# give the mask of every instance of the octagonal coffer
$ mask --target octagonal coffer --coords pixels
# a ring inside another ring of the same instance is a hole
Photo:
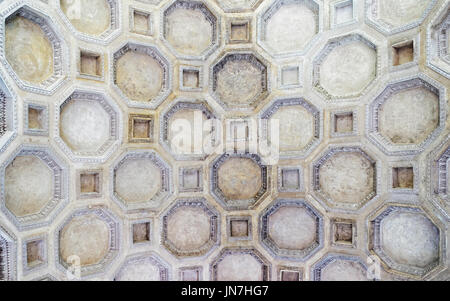
[[[89,276],[106,271],[119,252],[120,246],[120,223],[116,216],[106,209],[102,208],[96,208],[94,209],[79,209],[70,214],[57,229],[55,236],[57,267],[63,270],[68,270],[73,273],[73,265],[79,265],[80,269],[81,277]]]
[[[210,93],[221,106],[228,110],[253,110],[268,94],[268,68],[266,62],[252,53],[240,52],[227,54],[219,59],[213,66],[211,70],[211,89]]]
[[[269,281],[271,276],[271,263],[257,250],[254,248],[236,247],[234,248],[224,248],[213,261],[210,266],[210,272],[211,276],[210,280],[215,281]]]
[[[121,116],[121,111],[114,102],[101,92],[94,92],[77,89],[66,96],[62,102],[56,106],[56,113],[57,123],[55,139],[64,152],[74,161],[91,162],[104,162],[118,146],[122,138],[121,128],[122,124]]]
[[[47,95],[53,94],[66,78],[67,70],[67,49],[64,41],[60,38],[60,34],[56,31],[52,21],[48,17],[37,11],[39,8],[29,3],[18,8],[10,8],[5,12],[1,21],[4,25],[0,30],[0,41],[3,46],[0,51],[1,60],[4,66],[21,89],[36,93]]]
[[[312,277],[314,281],[369,281],[368,276],[367,267],[363,260],[360,257],[337,254],[328,254],[318,262],[312,267]]]
[[[219,20],[209,7],[200,1],[193,1],[177,0],[167,7],[162,13],[163,30],[162,34],[162,38],[164,42],[179,59],[205,59],[219,46],[219,34],[220,24]]]
[[[170,265],[157,254],[152,252],[148,252],[128,256],[117,271],[114,277],[114,281],[166,281],[170,280],[170,275],[171,269]]]
[[[20,146],[10,158],[5,161],[1,167],[1,209],[5,214],[16,226],[21,231],[45,226],[50,224],[68,202],[68,168],[67,164],[48,148],[37,146],[27,146]]]
[[[422,151],[431,141],[435,139],[444,126],[446,114],[445,94],[440,86],[431,83],[421,75],[420,77],[398,81],[389,84],[381,94],[371,103],[369,113],[369,138],[381,149],[386,153],[390,155],[397,154],[414,154]]]
[[[150,46],[132,43],[128,43],[115,52],[112,59],[113,63],[112,74],[115,89],[127,103],[130,107],[146,108],[155,109],[165,100],[170,93],[172,85],[171,65],[168,61],[155,46]]]
[[[280,99],[276,98],[260,113],[260,139],[265,140],[272,145],[278,145],[280,158],[303,158],[309,154],[318,144],[322,138],[321,127],[321,111],[304,99],[302,98],[284,98]],[[277,124],[280,132],[272,137],[272,127],[276,126]]]
[[[119,5],[118,0],[57,0],[59,3],[59,13],[69,28],[78,38],[92,42],[92,41],[104,44],[108,43],[112,38],[119,34],[120,24]]]
[[[162,236],[161,240],[163,245],[175,256],[179,258],[203,256],[212,250],[212,248],[218,244],[220,240],[219,234],[220,215],[213,207],[209,205],[205,199],[202,198],[198,199],[183,199],[179,200],[164,213],[162,217]]]
[[[279,199],[270,204],[260,215],[260,240],[264,247],[274,256],[281,259],[298,260],[304,261],[318,251],[323,246],[323,220],[321,214],[304,200],[300,199]]]
[[[258,43],[272,55],[277,56],[300,54],[305,53],[321,29],[320,20],[320,6],[315,0],[276,0],[258,19]]]
[[[450,3],[446,3],[440,10],[439,14],[432,20],[427,29],[427,64],[431,69],[450,79]]]
[[[359,34],[352,34],[331,39],[315,58],[313,62],[313,84],[318,92],[329,100],[334,99],[340,99],[357,98],[363,94],[378,75],[378,61],[377,46]]]
[[[328,207],[334,209],[357,210],[361,208],[370,201],[377,195],[377,162],[373,159],[363,150],[359,147],[334,147],[326,151],[313,165],[313,189],[319,200],[324,201]]]
[[[426,18],[437,1],[435,0],[404,0],[400,1],[396,0],[366,0],[365,10],[366,19],[369,25],[373,26],[374,28],[383,33],[389,35],[405,31],[420,25],[423,21]]]
[[[116,161],[110,172],[111,178],[110,188],[112,186],[111,197],[123,210],[128,211],[142,209],[158,210],[163,205],[165,200],[169,197],[172,191],[172,170],[170,165],[154,151],[132,151],[124,154]]]
[[[165,110],[162,114],[160,130],[161,132],[160,137],[162,146],[166,149],[178,160],[204,160],[210,154],[212,149],[217,146],[218,134],[216,115],[206,102],[202,101],[182,99],[174,100],[172,106]]]
[[[418,277],[423,277],[439,265],[441,260],[441,231],[429,217],[419,208],[390,205],[383,209],[370,223],[371,230],[370,245],[371,251],[380,257],[383,262],[387,265],[389,269],[409,274]]]
[[[211,166],[211,192],[215,199],[227,210],[245,210],[256,207],[260,201],[265,197],[268,189],[268,167],[262,164],[260,157],[254,154],[227,154],[222,155],[213,162]]]

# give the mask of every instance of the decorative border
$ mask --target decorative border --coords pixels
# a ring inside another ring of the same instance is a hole
[[[270,263],[258,250],[254,248],[242,247],[228,247],[221,250],[218,256],[214,258],[214,259],[210,265],[210,281],[218,281],[218,266],[227,256],[232,255],[248,255],[252,256],[255,260],[259,262],[261,266],[262,273],[260,276],[260,281],[269,281],[271,278],[271,270],[272,268]]]
[[[178,258],[195,257],[207,256],[209,254],[220,244],[220,214],[216,211],[214,207],[210,206],[204,198],[188,198],[184,199],[180,199],[162,214],[161,223],[161,244],[173,255]],[[173,215],[176,211],[180,210],[184,207],[201,208],[210,220],[210,239],[206,244],[195,250],[182,250],[177,248],[168,238],[168,221],[171,215]]]
[[[170,130],[169,126],[172,116],[179,111],[184,110],[190,110],[201,111],[204,117],[208,120],[213,120],[216,118],[216,114],[208,105],[205,101],[197,100],[193,99],[179,98],[172,101],[172,104],[161,113],[162,118],[160,118],[160,143],[166,151],[170,153],[177,160],[184,161],[191,160],[195,161],[199,160],[203,160],[210,155],[206,153],[198,154],[194,153],[188,154],[180,154],[173,151],[168,137]],[[217,130],[216,126],[213,122],[211,125],[211,145],[217,145]]]
[[[54,139],[63,152],[74,162],[93,163],[104,163],[117,149],[122,142],[123,125],[122,118],[122,113],[117,104],[110,99],[104,92],[85,88],[71,88],[65,92],[62,98],[62,101],[56,102],[55,109],[55,116],[54,125],[55,123]],[[64,106],[73,101],[77,101],[78,99],[86,101],[99,103],[110,116],[110,128],[111,134],[110,138],[100,149],[95,152],[74,152],[60,136],[60,115]]]
[[[277,187],[279,192],[303,192],[305,189],[303,175],[303,168],[300,166],[278,166],[277,179]],[[286,171],[292,171],[297,172],[298,176],[298,187],[296,188],[284,187],[283,184],[283,172],[285,172]]]
[[[381,73],[381,54],[376,44],[367,37],[361,33],[357,32],[335,37],[328,40],[327,44],[325,46],[316,56],[313,61],[313,80],[312,84],[314,89],[313,90],[319,93],[322,97],[325,97],[327,101],[342,100],[356,101],[366,94],[378,79]],[[321,65],[330,53],[337,48],[355,42],[362,42],[369,48],[375,51],[377,57],[375,77],[369,82],[366,85],[361,92],[343,95],[331,95],[320,83],[320,73]]]
[[[315,281],[321,281],[322,271],[326,266],[334,262],[339,261],[349,261],[357,264],[361,267],[364,272],[367,272],[367,267],[365,263],[357,256],[344,255],[335,253],[332,253],[328,254],[324,257],[311,268],[311,274],[314,282]]]
[[[23,114],[24,118],[24,130],[23,130],[25,135],[42,136],[48,136],[49,132],[49,108],[48,104],[44,103],[40,103],[32,101],[24,101],[24,110]],[[38,110],[42,112],[43,116],[42,120],[43,124],[41,129],[33,128],[29,128],[29,108],[33,109]]]
[[[437,0],[432,0],[425,10],[419,20],[414,21],[402,26],[395,27],[379,19],[378,12],[379,9],[377,0],[365,0],[365,16],[366,22],[380,32],[386,35],[391,35],[405,31],[421,25],[422,23],[431,11],[434,6],[437,2]]]
[[[119,269],[115,272],[114,281],[120,281],[121,274],[127,269],[127,265],[137,263],[149,263],[154,266],[155,266],[159,269],[160,281],[169,281],[171,277],[171,268],[169,263],[164,260],[157,254],[153,252],[144,252],[146,253],[141,253],[129,256],[125,260],[121,265]]]
[[[383,262],[391,269],[397,270],[397,271],[415,276],[423,277],[437,267],[442,259],[442,255],[444,254],[440,248],[439,255],[440,259],[430,264],[425,268],[421,268],[397,263],[386,254],[383,249],[381,235],[382,237],[381,226],[384,218],[385,218],[392,214],[400,212],[405,212],[422,215],[424,216],[435,226],[439,233],[440,245],[442,240],[442,231],[426,213],[421,209],[417,207],[407,207],[394,205],[390,205],[385,207],[382,212],[377,213],[377,216],[369,222],[371,238],[370,239],[370,251],[378,255]]]
[[[100,262],[86,266],[81,266],[81,274],[82,278],[87,278],[107,271],[111,267],[112,263],[119,253],[120,252],[121,238],[121,222],[112,212],[105,208],[97,208],[91,209],[87,208],[85,209],[78,209],[67,216],[54,233],[54,255],[56,259],[56,265],[59,270],[63,272],[67,272],[69,267],[67,263],[60,257],[60,233],[74,218],[86,215],[94,215],[108,225],[109,229],[109,251]]]
[[[33,93],[51,96],[69,79],[66,75],[68,73],[70,60],[68,46],[63,38],[61,40],[62,35],[60,31],[56,29],[52,20],[41,12],[46,11],[38,1],[20,0],[10,5],[0,13],[0,58],[7,72],[13,79],[21,89]],[[16,73],[7,60],[5,50],[6,20],[16,15],[20,15],[39,25],[52,45],[53,49],[53,73],[50,77],[39,84],[35,84],[22,80]]]
[[[319,38],[320,34],[323,30],[323,4],[315,0],[277,0],[257,16],[257,44],[266,51],[273,57],[278,58],[288,57],[300,55],[305,55],[309,51],[312,46]],[[307,6],[310,10],[314,12],[316,16],[316,33],[301,51],[285,51],[277,53],[266,44],[266,27],[269,20],[283,5],[296,4],[298,3]]]
[[[21,145],[4,161],[0,168],[1,205],[1,210],[12,223],[16,226],[19,231],[23,231],[43,227],[49,225],[69,202],[68,193],[69,180],[68,171],[68,167],[64,160],[49,148],[36,145]],[[5,178],[6,168],[19,156],[33,156],[39,158],[52,171],[53,175],[52,183],[54,194],[53,198],[42,208],[40,212],[21,217],[17,217],[6,207],[5,200]]]
[[[142,209],[157,210],[169,196],[171,196],[173,191],[172,184],[172,170],[169,164],[156,152],[152,150],[137,150],[126,152],[119,157],[114,163],[110,169],[110,195],[113,201],[119,205],[124,211],[128,212],[133,210]],[[161,172],[161,186],[158,192],[149,200],[135,204],[134,203],[130,204],[119,196],[115,191],[115,173],[126,161],[135,159],[149,159]]]
[[[193,60],[206,60],[208,56],[212,54],[220,45],[221,27],[221,20],[218,14],[216,13],[202,1],[173,0],[165,6],[161,11],[160,20],[160,38],[164,44],[178,59]],[[167,24],[166,19],[175,9],[198,10],[204,15],[206,20],[211,24],[213,36],[211,45],[200,54],[198,55],[184,55],[179,53],[170,43],[165,37],[167,33]]]
[[[285,260],[302,261],[302,262],[307,260],[321,249],[324,247],[324,223],[322,215],[314,208],[303,199],[277,199],[270,204],[260,215],[259,220],[260,220],[259,237],[261,243],[267,251],[268,251],[276,258]],[[269,231],[269,218],[274,214],[282,207],[294,207],[304,209],[308,215],[315,219],[316,225],[316,239],[309,247],[302,249],[286,249],[280,248],[270,236]]]
[[[259,124],[259,140],[268,141],[269,135],[268,123],[270,119],[281,107],[288,106],[293,106],[300,105],[310,113],[314,120],[314,133],[313,138],[302,150],[294,151],[280,151],[279,158],[286,159],[299,159],[306,158],[320,143],[323,137],[323,128],[322,111],[302,97],[282,97],[274,99],[262,109],[258,116]]]
[[[366,114],[366,134],[370,141],[374,144],[387,155],[414,155],[423,152],[428,145],[438,137],[443,130],[445,126],[447,116],[446,107],[447,109],[446,98],[446,88],[441,85],[424,74],[420,74],[390,82],[384,89],[367,107]],[[421,143],[413,145],[396,145],[383,136],[378,132],[379,128],[378,124],[380,107],[392,96],[404,90],[414,89],[412,88],[424,88],[435,94],[439,97],[439,126]]]
[[[3,129],[0,135],[0,154],[4,152],[11,143],[18,135],[18,128],[17,105],[17,96],[7,81],[4,81],[5,77],[3,72],[0,68],[0,108],[4,108],[0,112],[0,124]]]
[[[2,257],[0,268],[0,277],[1,275],[0,281],[15,281],[17,278],[17,272],[16,268],[17,258],[17,240],[13,233],[8,230],[0,225],[0,247],[2,251],[0,254]]]
[[[121,46],[117,51],[114,51],[110,59],[110,76],[112,80],[112,86],[114,90],[126,103],[130,108],[155,109],[171,94],[173,78],[172,71],[173,67],[171,63],[162,53],[157,46],[146,44],[139,42],[128,41]],[[157,96],[147,102],[137,101],[130,99],[119,87],[116,82],[117,74],[116,63],[122,56],[131,51],[147,55],[156,60],[163,70],[163,75],[162,88]]]
[[[98,36],[92,35],[78,31],[67,17],[62,10],[59,2],[58,2],[56,11],[59,16],[64,22],[68,28],[71,33],[75,35],[75,37],[81,40],[92,43],[103,45],[107,45],[113,40],[120,35],[122,30],[121,17],[122,6],[121,1],[117,0],[106,0],[110,6],[111,10],[111,22],[109,28],[104,32]]]
[[[46,268],[48,265],[48,256],[47,243],[48,245],[47,238],[47,234],[41,234],[41,235],[30,237],[23,241],[22,242],[22,256],[23,274],[26,275],[32,272]],[[28,257],[27,247],[28,243],[33,242],[37,242],[35,241],[40,241],[42,244],[42,250],[39,250],[42,252],[43,258],[43,262],[35,266],[29,267],[27,261],[27,255]]]
[[[226,111],[242,111],[251,110],[255,108],[259,102],[266,98],[270,94],[271,90],[269,78],[270,73],[270,64],[257,54],[251,51],[243,50],[234,50],[224,54],[215,61],[210,68],[209,81],[209,91],[214,100]],[[217,86],[217,80],[218,74],[229,61],[246,61],[253,65],[257,69],[261,71],[262,79],[261,86],[262,90],[260,94],[253,98],[249,104],[245,105],[229,105],[223,102],[217,94],[216,92]]]
[[[427,198],[437,206],[438,210],[442,213],[448,223],[450,220],[450,194],[447,188],[450,180],[450,136],[447,136],[432,152],[428,154],[427,158],[426,184]]]
[[[243,216],[236,215],[232,216],[227,216],[226,221],[226,230],[228,241],[250,241],[253,239],[252,228],[252,216]],[[234,221],[247,221],[247,236],[237,237],[233,237],[231,234],[231,222],[233,222]]]
[[[441,56],[445,51],[449,56],[449,49],[444,50],[443,45],[442,45],[445,39],[449,40],[449,34],[448,23],[450,22],[449,18],[450,14],[449,15],[450,4],[445,2],[439,9],[438,15],[434,17],[430,23],[427,28],[426,41],[427,62],[427,66],[436,72],[449,79],[450,79],[450,58],[444,60]],[[442,28],[447,27],[446,34],[445,38],[442,35]]]
[[[378,198],[381,185],[381,167],[382,165],[380,161],[372,159],[370,155],[358,145],[348,146],[335,146],[331,145],[322,155],[311,164],[312,172],[311,182],[314,193],[318,196],[318,201],[326,205],[328,208],[341,211],[342,210],[346,211],[350,210],[353,211],[358,211],[364,208],[368,204],[372,202]],[[337,154],[346,152],[349,153],[356,153],[362,156],[372,164],[374,172],[374,184],[373,191],[361,201],[355,204],[347,203],[341,203],[333,201],[331,197],[328,196],[320,190],[320,174],[319,176],[320,167],[331,158]]]
[[[226,153],[214,160],[210,168],[210,191],[215,200],[226,210],[232,211],[233,210],[248,210],[256,207],[262,198],[263,199],[269,189],[268,166],[262,164],[261,158],[257,154],[242,153],[236,154]],[[218,171],[221,165],[231,158],[243,158],[252,160],[256,164],[260,167],[261,171],[261,176],[262,184],[260,189],[256,195],[252,199],[244,200],[232,200],[227,198],[220,189],[218,185]]]

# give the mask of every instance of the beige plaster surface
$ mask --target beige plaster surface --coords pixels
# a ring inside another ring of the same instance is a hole
[[[91,152],[96,151],[109,140],[111,133],[111,118],[99,102],[80,99],[74,99],[63,106],[61,110],[60,119],[60,136],[74,152]]]
[[[228,199],[235,200],[245,200],[254,197],[260,189],[262,184],[262,180],[261,169],[256,163],[249,159],[245,158],[230,158],[219,168],[218,175],[218,185],[221,190]]]
[[[284,5],[268,20],[266,31],[266,44],[278,54],[285,52],[300,51],[304,50],[307,45],[318,32],[318,17],[306,4],[299,2]]]
[[[61,9],[70,22],[77,30],[83,33],[94,36],[98,36],[105,32],[110,27],[111,21],[111,8],[107,0],[60,0]]]
[[[288,151],[303,150],[311,142],[314,137],[314,116],[302,106],[297,105],[295,106],[281,107],[270,119],[279,121],[279,136],[277,137],[281,151]]]
[[[425,9],[429,4],[432,0],[385,0],[380,2],[380,7],[379,5],[380,13],[380,19],[394,26],[400,26],[405,25],[418,19],[423,15]]]
[[[384,103],[380,109],[379,125],[381,134],[386,137],[395,144],[418,144],[424,141],[438,125],[439,121],[439,100],[437,95],[424,88],[416,88],[402,91],[392,96]]]
[[[344,203],[355,204],[364,200],[368,195],[374,191],[374,173],[375,171],[372,164],[360,154],[352,152],[348,153],[341,152],[336,154],[320,167],[319,173],[320,189],[322,191],[335,202]]]
[[[185,251],[194,251],[204,245],[209,241],[211,228],[210,225],[210,218],[202,209],[190,207],[179,207],[176,211],[168,220],[167,225],[167,237],[174,245],[178,250]]]
[[[263,77],[260,71],[247,61],[240,61],[232,60],[227,62],[217,75],[217,84],[216,93],[221,101],[230,106],[249,105],[254,99],[254,98],[264,92],[261,84]]]
[[[38,213],[52,200],[54,191],[53,184],[53,173],[50,169],[40,158],[33,156],[20,156],[15,158],[13,162],[6,168],[5,177],[5,196],[6,206],[15,216],[20,217]]]
[[[406,264],[422,268],[437,260],[439,255],[439,230],[432,224],[428,218],[420,214],[402,212],[400,213],[395,213],[388,217],[384,221],[381,228],[381,235],[383,248],[385,252],[399,264]]]
[[[33,83],[41,83],[50,77],[53,73],[53,49],[51,44],[41,27],[36,23],[23,17],[17,16],[6,23],[6,39],[5,50],[6,58],[11,66],[19,77],[23,80]]]
[[[324,281],[367,281],[367,273],[360,265],[352,261],[342,260],[339,259],[329,264],[322,270],[321,275],[321,280]]]
[[[225,257],[217,266],[217,281],[260,281],[262,276],[262,269],[261,265],[255,258],[248,254],[230,254]]]
[[[61,230],[59,238],[60,254],[62,259],[67,263],[69,262],[70,256],[75,255],[79,257],[81,266],[86,266],[98,263],[104,258],[109,250],[110,235],[108,225],[96,216],[91,214],[79,216],[74,218]]]
[[[118,86],[126,96],[135,101],[144,102],[150,101],[159,94],[163,87],[163,70],[159,64],[155,59],[148,55],[132,51],[129,51],[119,58],[116,64],[116,76],[115,81]]]
[[[125,266],[121,272],[115,279],[119,281],[156,281],[160,280],[160,272],[158,267],[154,264],[148,261],[139,261],[137,262],[133,262],[129,263]]]
[[[310,215],[307,212],[304,208],[294,207],[282,207],[269,217],[269,235],[273,240],[277,246],[283,249],[294,250],[301,250],[305,249],[314,243],[317,239],[316,234],[317,225],[315,219]]]
[[[320,71],[320,84],[327,92],[334,96],[343,96],[350,95],[362,92],[373,79],[375,79],[377,67],[377,56],[376,51],[368,46],[364,42],[354,41],[334,48],[327,56],[321,66]]]
[[[161,187],[161,170],[149,159],[139,158],[141,159],[129,159],[115,171],[115,191],[126,203],[135,203],[146,202],[153,198]]]
[[[183,55],[199,56],[211,45],[213,41],[212,39],[213,27],[208,21],[203,13],[199,10],[186,9],[182,8],[177,8],[166,17],[167,32],[165,36],[166,39],[177,52]]]

